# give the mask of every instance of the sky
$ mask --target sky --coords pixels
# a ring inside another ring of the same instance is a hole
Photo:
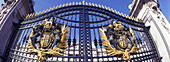
[[[118,11],[128,15],[130,12],[129,8],[128,10],[128,5],[131,4],[131,0],[85,0],[87,2],[95,3],[103,5],[117,10]],[[35,1],[35,5],[34,8],[35,12],[37,12],[45,10],[50,8],[51,7],[59,5],[64,3],[77,2],[82,2],[83,0],[33,0]],[[163,13],[165,16],[169,21],[170,23],[170,10],[169,12],[170,8],[170,4],[167,2],[170,2],[170,0],[158,0],[160,4],[160,8]],[[0,0],[0,4],[4,3],[4,0]]]

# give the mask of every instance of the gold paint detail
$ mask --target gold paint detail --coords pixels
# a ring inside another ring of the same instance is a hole
[[[91,6],[91,3],[89,3],[89,6]]]
[[[81,2],[79,2],[79,5],[81,5]]]
[[[122,49],[119,47],[128,46],[128,44],[127,43],[123,44],[122,43],[122,42],[126,42],[127,39],[125,35],[123,34],[118,34],[121,35],[120,38],[121,39],[116,39],[114,40],[119,40],[119,42],[117,42],[121,45],[120,46],[116,45],[117,46],[112,47],[112,45],[109,41],[108,36],[106,34],[107,29],[106,29],[102,27],[101,29],[100,27],[100,31],[102,35],[100,35],[102,39],[103,45],[104,47],[103,48],[107,50],[104,52],[104,53],[110,56],[121,55],[123,55],[123,60],[127,61],[131,60],[130,55],[132,53],[137,53],[139,48],[137,47],[137,43],[134,43],[132,47],[130,48]],[[120,24],[122,23],[117,23],[114,21],[113,20],[113,25],[110,24],[108,27],[112,27],[115,26],[114,30],[120,31],[123,30],[124,26],[122,25]],[[135,40],[135,36],[131,27],[129,27],[129,30],[127,32],[131,34],[132,34],[132,36]],[[134,41],[137,42],[137,40]],[[118,48],[113,48],[116,47]],[[124,39],[125,39],[124,41],[123,39]]]
[[[114,10],[109,8],[109,7],[98,4],[90,3],[83,1],[81,2],[76,2],[70,3],[72,2],[65,4],[61,5],[61,3],[58,7],[58,5],[54,8],[55,7],[45,10],[47,11],[42,11],[41,15],[42,14],[48,12],[55,9],[67,6],[76,5],[85,5],[94,6],[108,10],[113,12],[117,14],[130,19],[136,21],[142,21],[142,19],[134,18],[135,17],[130,17],[130,18],[126,16],[122,13],[119,13],[119,12],[115,10],[114,12]],[[40,15],[40,13],[36,14],[30,15],[29,14],[23,17],[27,18],[35,16]]]
[[[85,4],[85,1],[82,1],[83,5]]]
[[[40,42],[39,40],[40,44],[39,42],[37,47],[36,45],[37,48],[34,47],[32,42],[33,42],[31,38],[31,37],[35,35],[36,33],[35,34],[33,28],[34,29],[38,28],[35,26],[34,25],[32,30],[31,31],[31,32],[29,36],[29,39],[26,41],[28,41],[27,45],[28,43],[28,48],[27,46],[28,51],[26,52],[32,53],[36,53],[38,58],[38,60],[40,60],[42,62],[46,60],[47,55],[51,55],[62,56],[65,54],[65,49],[61,49],[63,48],[67,48],[66,44],[67,45],[68,34],[68,30],[67,28],[68,26],[63,25],[61,28],[61,37],[60,41],[58,45],[54,46],[54,44],[49,42],[50,39],[52,43],[53,42],[54,42],[55,37],[52,33],[51,35],[51,32],[42,32],[42,36],[40,36]],[[48,21],[47,20],[46,18],[43,24],[42,22],[40,25],[43,25],[44,28],[54,28],[54,26],[52,26],[52,20]],[[48,45],[51,45],[46,48],[42,48],[45,47]],[[56,30],[57,33],[59,30]],[[57,26],[57,23],[56,24]],[[62,52],[64,53],[61,53]]]

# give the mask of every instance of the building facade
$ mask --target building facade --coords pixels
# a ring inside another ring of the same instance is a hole
[[[31,0],[4,0],[4,2],[6,3],[2,4],[0,11],[0,41],[1,39],[0,44],[1,44],[0,47],[0,62],[3,62],[2,58],[4,59],[6,58],[5,55],[6,57],[5,53],[10,51],[8,50],[13,46],[8,43],[12,43],[8,41],[10,41],[9,38],[11,38],[12,35],[15,34],[15,30],[17,30],[16,28],[19,22],[20,24],[21,20],[20,19],[25,15],[30,14],[28,13],[32,13],[34,12],[33,5],[34,7],[34,2]]]
[[[167,62],[170,61],[170,25],[168,21],[163,14],[159,8],[160,5],[158,1],[156,0],[132,0],[132,4],[129,5],[130,12],[129,16],[138,18],[142,18],[140,19],[144,20],[140,22],[144,22],[146,26],[150,26],[150,30],[149,31],[154,40],[155,43],[157,47],[157,49],[159,52],[163,62]]]
[[[5,2],[0,10],[0,41],[0,62],[6,62],[4,61],[13,62],[27,61],[30,62],[39,62],[38,53],[28,53],[28,39],[30,39],[30,35],[32,28],[42,23],[46,20],[52,20],[56,21],[59,25],[67,25],[69,29],[67,30],[69,31],[68,35],[69,35],[67,43],[67,48],[64,48],[66,53],[62,56],[48,55],[47,54],[46,61],[59,61],[57,62],[70,61],[92,62],[109,61],[125,61],[123,57],[122,59],[124,53],[125,53],[125,48],[120,50],[123,50],[123,54],[116,54],[118,53],[114,51],[110,52],[113,55],[108,55],[109,53],[105,53],[109,50],[105,50],[108,48],[105,43],[110,44],[109,42],[102,42],[105,41],[101,37],[101,28],[105,28],[111,24],[113,24],[114,21],[120,25],[126,27],[132,27],[133,32],[135,36],[137,43],[136,47],[139,47],[138,53],[132,52],[126,52],[126,53],[130,53],[126,56],[132,59],[128,62],[146,61],[153,62],[159,62],[161,61],[165,62],[169,61],[169,51],[170,53],[169,47],[170,42],[167,41],[169,41],[170,33],[169,23],[159,9],[159,5],[158,1],[154,0],[132,0],[132,4],[129,5],[129,8],[131,11],[129,16],[120,13],[115,10],[111,9],[108,7],[98,4],[89,3],[84,1],[82,2],[77,2],[69,3],[61,5],[48,9],[45,11],[34,13],[34,8],[33,10],[34,2],[31,0],[4,0]],[[142,18],[142,20],[138,20],[131,17]],[[131,42],[130,46],[134,46]],[[131,51],[133,49],[129,47]],[[112,45],[112,46],[116,47],[117,46]],[[135,48],[134,51],[136,51]],[[150,29],[149,31],[147,30]]]

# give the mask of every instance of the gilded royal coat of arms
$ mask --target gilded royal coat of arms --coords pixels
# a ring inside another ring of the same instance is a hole
[[[52,20],[47,21],[47,19],[45,19],[44,23],[42,23],[39,25],[33,26],[32,32],[30,33],[28,41],[28,52],[31,53],[36,53],[38,58],[38,60],[43,61],[45,61],[48,56],[52,55],[63,56],[65,53],[65,49],[67,48],[67,44],[68,30],[66,26],[64,24],[62,27],[51,19]]]
[[[103,39],[102,43],[103,41],[103,45],[106,50],[105,52],[106,54],[111,56],[118,55],[123,55],[123,60],[126,60],[127,61],[131,59],[130,56],[131,53],[137,53],[137,51],[139,48],[137,46],[137,42],[138,42],[135,38],[135,36],[131,27],[127,27],[123,26],[120,22],[118,23],[117,24],[114,20],[112,25],[111,23],[108,27],[107,26],[105,30],[104,28],[100,29],[100,30],[102,34],[101,37]]]

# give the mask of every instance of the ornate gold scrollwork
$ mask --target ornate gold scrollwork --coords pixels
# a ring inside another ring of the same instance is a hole
[[[104,28],[100,29],[102,35],[101,36],[102,40],[103,39],[102,43],[103,41],[103,45],[104,47],[102,48],[106,49],[105,53],[108,55],[112,56],[117,55],[123,55],[123,60],[129,61],[131,59],[130,56],[131,53],[137,53],[137,51],[139,48],[137,46],[137,39],[136,41],[135,36],[131,27],[127,27],[129,28],[123,26],[123,25],[120,24],[122,23],[116,23],[114,20],[112,25],[111,23],[105,30]],[[115,47],[112,47],[113,46]]]
[[[65,25],[61,27],[56,23],[54,23],[52,19],[49,21],[48,22],[46,18],[43,24],[42,22],[41,24],[37,26],[33,26],[32,32],[30,33],[29,38],[27,41],[28,41],[28,45],[27,49],[28,47],[28,52],[31,53],[36,53],[38,58],[38,60],[43,61],[45,61],[47,57],[47,55],[52,55],[63,56],[65,53],[65,49],[67,48],[66,43],[67,45],[68,30],[66,26]],[[40,38],[39,39],[39,40],[36,39]]]

